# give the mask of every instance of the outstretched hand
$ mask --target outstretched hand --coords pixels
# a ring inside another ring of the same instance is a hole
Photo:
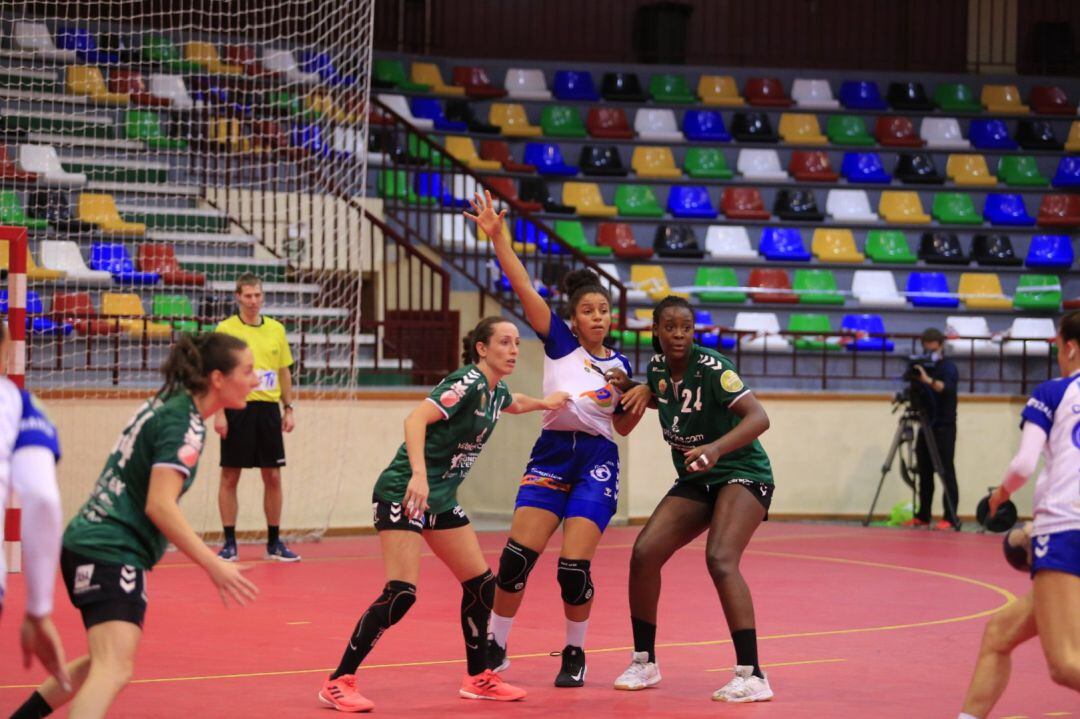
[[[476,222],[478,226],[492,241],[501,236],[501,230],[504,218],[506,214],[506,209],[496,212],[492,198],[489,191],[485,190],[482,196],[478,191],[473,199],[468,200],[475,214],[464,212],[464,216]]]

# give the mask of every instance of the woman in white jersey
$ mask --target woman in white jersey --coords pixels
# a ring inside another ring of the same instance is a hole
[[[1037,386],[1023,410],[1021,446],[1008,467],[1003,483],[991,494],[989,516],[1034,474],[1041,452],[1045,465],[1036,482],[1031,547],[1031,571],[1034,586],[1030,593],[989,620],[972,680],[964,701],[960,719],[985,719],[1006,688],[1011,666],[1011,650],[1038,634],[1054,682],[1080,692],[1080,311],[1063,316],[1056,340],[1061,378],[1049,380]]]
[[[488,667],[498,672],[507,669],[506,647],[511,624],[521,604],[528,575],[555,530],[563,524],[563,539],[557,570],[566,621],[566,641],[556,687],[582,687],[585,674],[584,637],[594,594],[590,564],[603,532],[615,511],[618,497],[619,459],[611,428],[624,435],[631,431],[642,415],[621,412],[619,400],[629,385],[630,365],[624,356],[603,346],[611,325],[611,298],[592,270],[570,272],[564,280],[570,324],[556,315],[534,288],[533,282],[502,229],[505,210],[496,213],[489,192],[472,200],[473,214],[465,213],[491,239],[499,264],[520,300],[530,326],[544,342],[543,392],[567,391],[573,399],[561,409],[544,413],[543,430],[532,451],[516,499],[510,535],[500,559],[491,628]]]

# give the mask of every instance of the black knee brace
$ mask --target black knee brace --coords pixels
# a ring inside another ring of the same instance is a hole
[[[539,553],[517,543],[512,540],[508,540],[500,558],[498,574],[496,582],[499,588],[511,593],[521,592],[524,588],[530,573],[539,557]]]
[[[578,606],[586,603],[594,596],[594,586],[591,579],[590,560],[575,560],[560,558],[558,564],[557,579],[560,586],[563,602],[573,606]]]
[[[380,628],[386,629],[401,620],[416,601],[416,586],[410,583],[391,579],[385,586],[381,595],[369,608],[368,613]]]

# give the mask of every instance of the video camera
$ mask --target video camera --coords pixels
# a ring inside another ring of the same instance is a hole
[[[900,379],[908,385],[896,392],[893,399],[895,405],[912,402],[917,398],[921,397],[923,387],[920,382],[920,376],[915,367],[922,367],[928,374],[936,367],[938,359],[929,353],[909,355],[907,365]]]

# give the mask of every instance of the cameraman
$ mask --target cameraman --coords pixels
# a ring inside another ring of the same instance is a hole
[[[913,522],[917,526],[929,525],[932,518],[932,503],[934,492],[934,467],[926,437],[927,432],[932,433],[942,465],[945,496],[944,502],[944,518],[935,525],[935,529],[960,529],[960,523],[956,513],[958,502],[958,488],[954,464],[957,429],[956,423],[959,376],[956,364],[944,356],[944,335],[937,328],[928,328],[920,335],[925,361],[914,364],[913,393],[917,391],[920,396],[912,398],[924,409],[927,422],[920,430],[916,448],[919,478],[919,509]]]

